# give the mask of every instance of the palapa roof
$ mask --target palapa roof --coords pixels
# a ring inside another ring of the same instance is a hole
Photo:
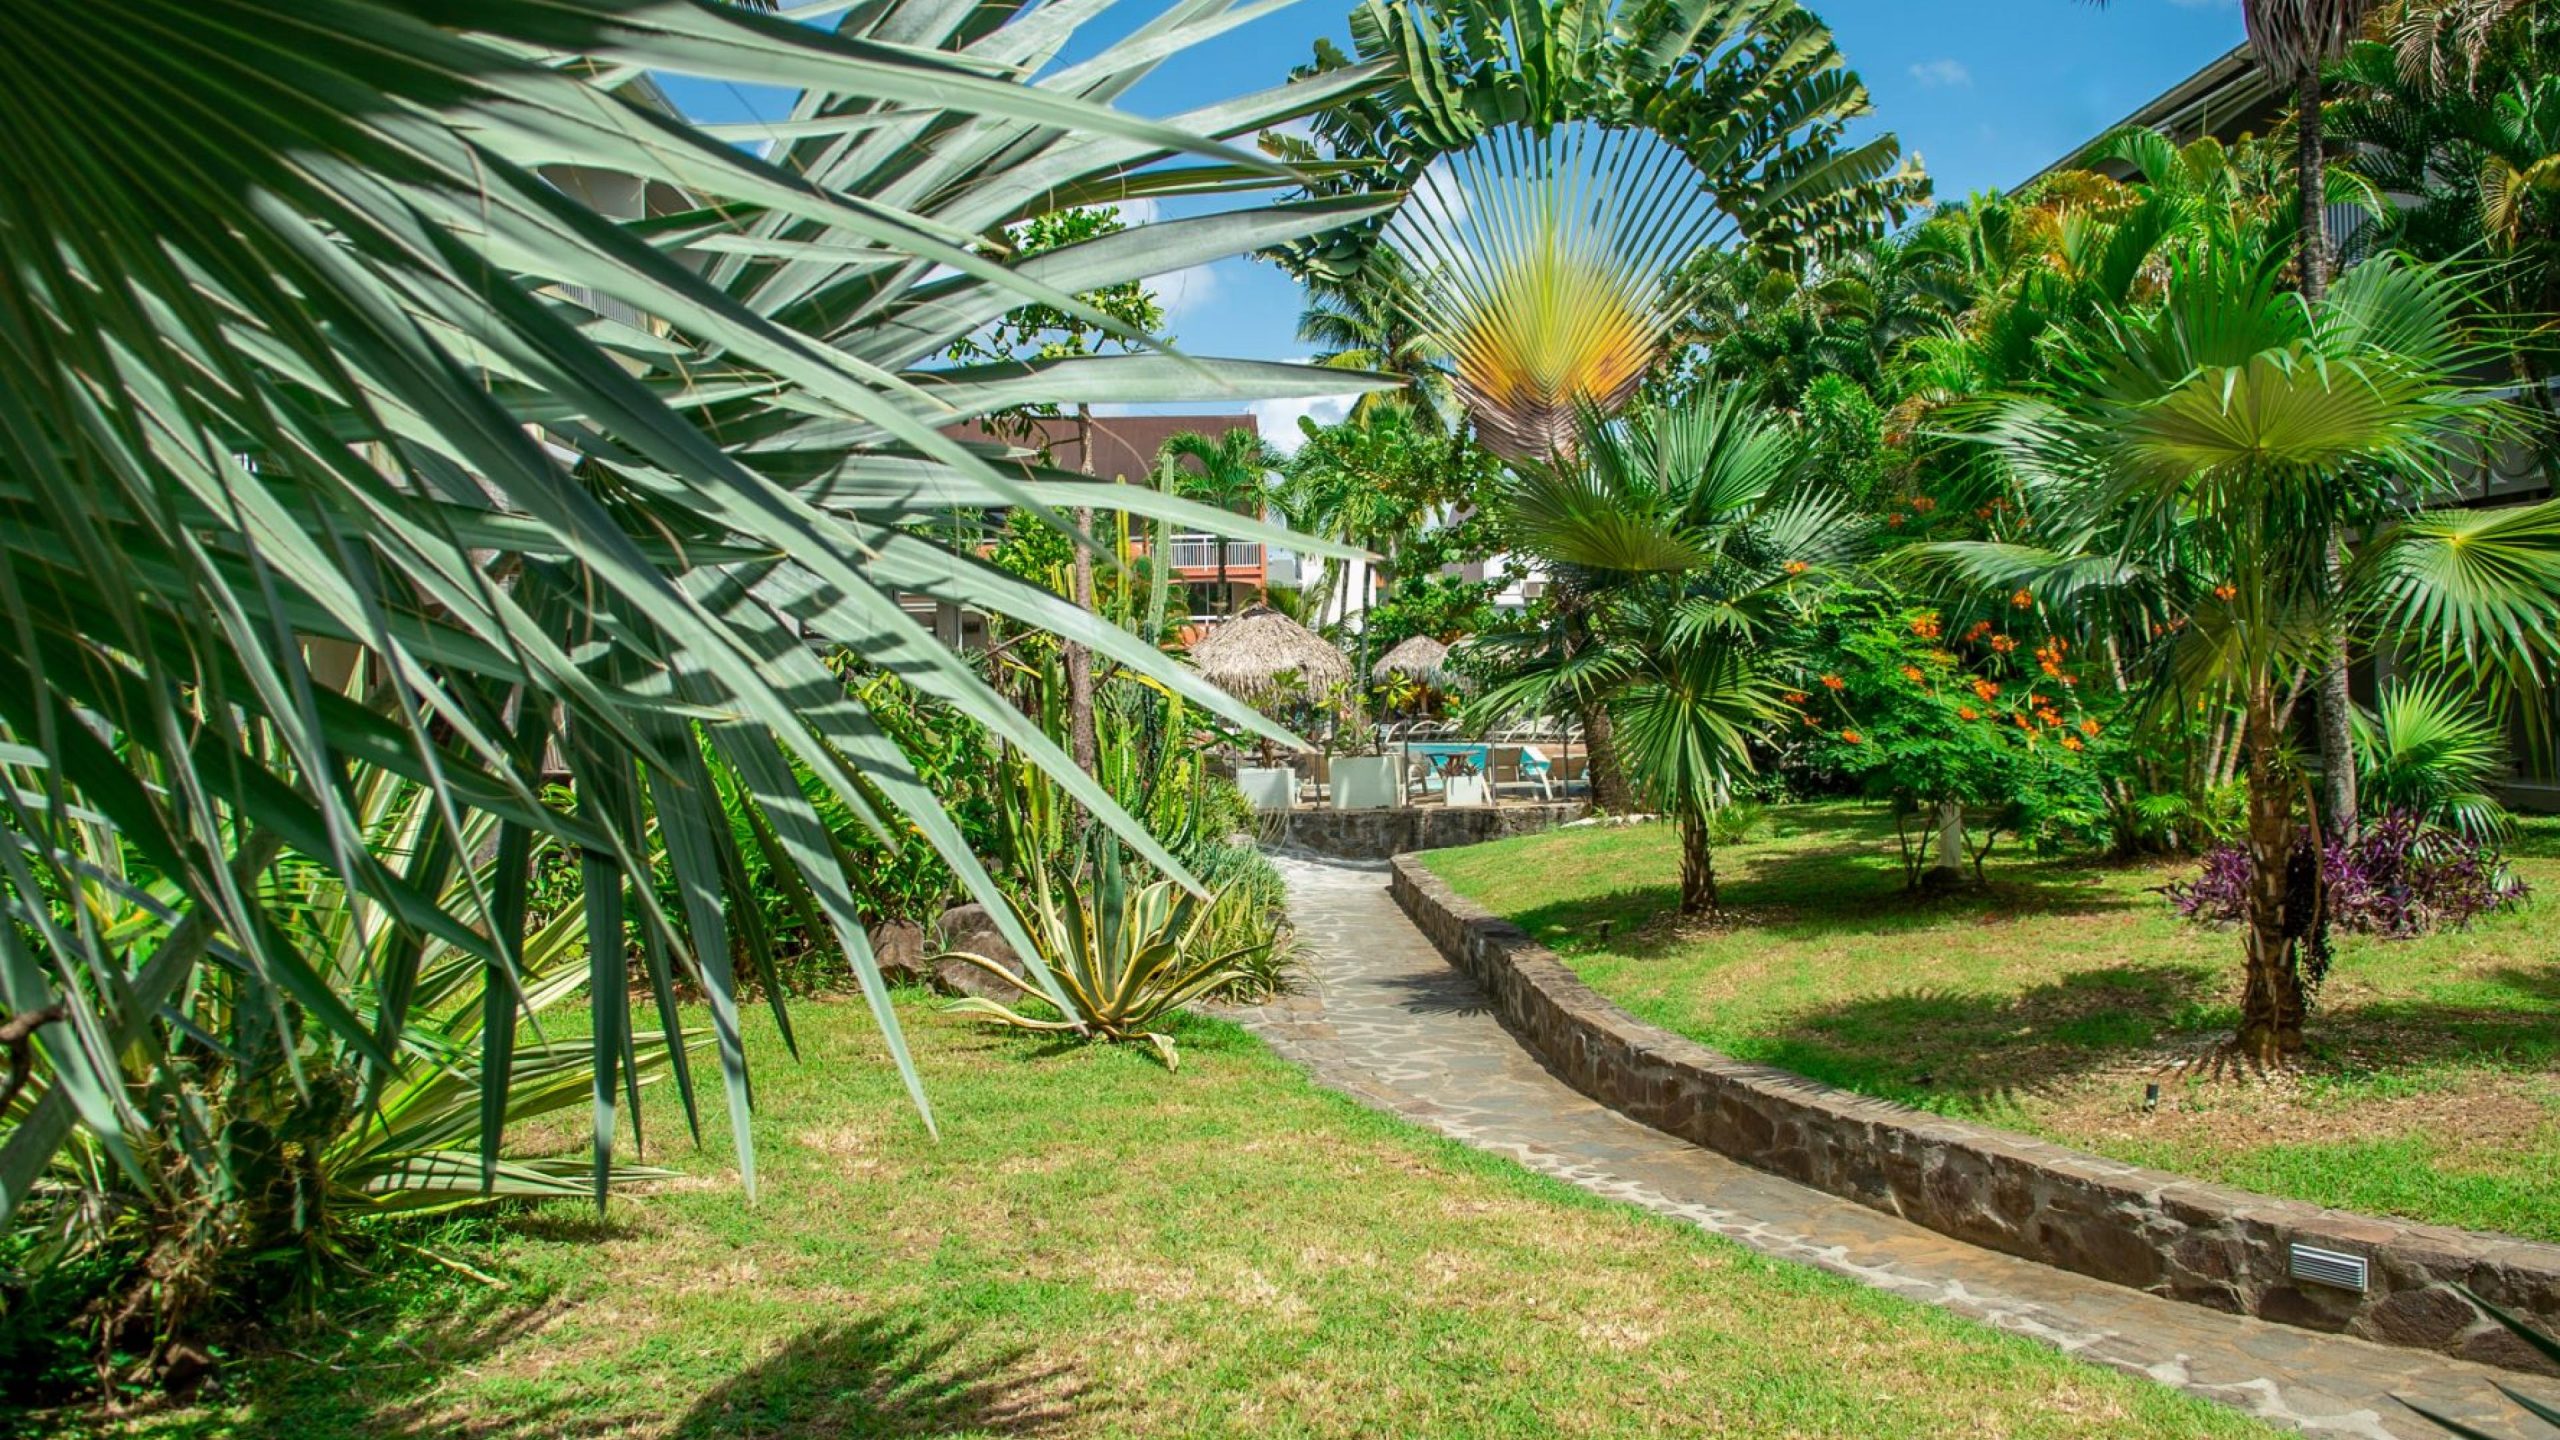
[[[1382,681],[1395,674],[1409,675],[1427,684],[1440,685],[1448,681],[1447,661],[1451,652],[1450,646],[1426,635],[1415,635],[1398,644],[1372,666],[1371,679]]]
[[[1208,680],[1244,700],[1269,700],[1283,687],[1283,676],[1295,676],[1308,698],[1315,699],[1352,678],[1352,665],[1337,648],[1302,625],[1268,606],[1256,605],[1220,623],[1190,646],[1190,659]]]

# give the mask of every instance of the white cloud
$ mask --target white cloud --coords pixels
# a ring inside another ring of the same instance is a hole
[[[1927,88],[1968,88],[1973,84],[1969,68],[1953,58],[1942,58],[1912,65],[1909,70],[1913,78]]]
[[[1283,455],[1295,453],[1305,438],[1298,423],[1301,417],[1311,418],[1319,425],[1338,423],[1345,418],[1357,397],[1354,393],[1304,398],[1257,401],[1248,407],[1257,419],[1260,435]]]
[[[1199,314],[1217,298],[1221,288],[1221,280],[1209,265],[1196,265],[1164,274],[1149,277],[1142,283],[1156,296],[1164,311],[1167,327],[1178,332],[1186,317]]]

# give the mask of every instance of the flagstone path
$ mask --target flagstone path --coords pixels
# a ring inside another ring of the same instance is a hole
[[[2502,1437],[2537,1434],[2491,1387],[2499,1379],[2546,1397],[2560,1386],[2446,1358],[2204,1310],[1978,1248],[1746,1166],[1630,1120],[1574,1091],[1528,1054],[1490,1012],[1473,981],[1446,963],[1386,893],[1384,867],[1280,856],[1294,922],[1309,957],[1310,982],[1297,994],[1237,1016],[1328,1087],[1584,1189],[1687,1221],[1770,1255],[1797,1260],[2036,1339],[2083,1359],[2137,1373],[2318,1436],[2443,1437],[2398,1401],[2403,1395]]]

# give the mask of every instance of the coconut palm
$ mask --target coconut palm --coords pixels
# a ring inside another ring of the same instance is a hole
[[[1284,459],[1253,430],[1237,426],[1213,438],[1198,432],[1181,432],[1169,438],[1160,449],[1160,461],[1172,464],[1175,491],[1225,514],[1263,518],[1274,474]],[[1219,605],[1233,610],[1228,577],[1228,546],[1220,529],[1216,566]]]
[[[1405,381],[1405,393],[1434,419],[1446,426],[1458,419],[1444,356],[1434,352],[1401,300],[1408,284],[1392,251],[1375,251],[1364,267],[1338,279],[1311,272],[1303,277],[1308,297],[1297,324],[1297,338],[1315,346],[1314,363],[1336,368],[1393,374]],[[1381,391],[1359,397],[1353,407],[1356,414],[1397,400],[1397,393]]]
[[[1337,393],[1365,385],[1338,372],[1140,355],[939,368],[952,341],[1026,302],[1087,314],[1073,296],[1134,277],[1301,239],[1376,209],[1356,200],[1199,214],[1018,260],[981,239],[1051,209],[1283,176],[1261,155],[1219,144],[1376,83],[1363,69],[1164,122],[1121,115],[1109,103],[1162,61],[1251,13],[1214,0],[1178,5],[1093,61],[1057,66],[1071,17],[967,0],[899,0],[855,8],[831,29],[673,0],[456,7],[417,0],[126,0],[0,8],[12,108],[0,236],[0,584],[11,641],[0,649],[0,844],[13,923],[0,927],[0,1000],[36,1027],[38,1086],[0,1145],[0,1214],[14,1208],[75,1122],[130,1170],[126,1062],[168,1044],[161,1010],[209,960],[249,979],[255,1004],[299,1007],[379,1070],[411,994],[341,995],[252,883],[286,850],[323,865],[385,915],[484,964],[493,994],[519,988],[525,895],[511,880],[445,900],[408,858],[369,849],[344,791],[355,762],[428,786],[446,844],[460,845],[467,812],[496,816],[504,856],[542,837],[579,856],[591,928],[596,1183],[606,1179],[631,1025],[627,949],[704,993],[743,1161],[747,1096],[730,955],[760,946],[721,792],[824,913],[914,1086],[848,884],[802,778],[885,830],[912,826],[983,899],[997,892],[913,767],[820,661],[823,646],[893,669],[1035,758],[1166,874],[1184,872],[1036,729],[901,611],[901,592],[971,605],[1062,633],[1250,728],[1268,724],[1126,633],[923,533],[955,506],[1120,507],[1203,525],[1211,512],[1157,492],[1020,470],[945,434],[950,423],[1025,404]],[[175,891],[147,933],[110,938],[57,898],[77,892],[91,817]],[[743,135],[692,128],[648,101],[652,70],[802,89],[794,116]],[[609,220],[572,196],[609,189],[649,199],[649,218]],[[650,846],[663,844],[677,901],[651,904]],[[505,1094],[503,1053],[482,1078]]]
[[[2318,922],[2311,896],[2287,893],[2287,872],[2301,835],[2301,781],[2279,720],[2286,683],[2323,666],[2347,638],[2391,636],[2413,663],[2496,682],[2538,683],[2560,639],[2560,502],[2507,510],[2421,510],[2443,494],[2495,409],[2470,385],[2479,354],[2458,324],[2472,296],[2447,272],[2384,258],[2353,269],[2318,303],[2285,292],[2285,246],[2233,242],[2191,247],[2174,262],[2159,306],[2106,308],[2095,321],[2063,332],[2055,378],[1996,405],[1975,433],[2002,461],[2037,529],[2031,540],[1942,543],[1919,553],[1972,587],[2046,606],[2137,651],[2164,703],[2230,692],[2241,699],[2248,752],[2248,842],[2255,871],[2248,916],[2240,1049],[2270,1064],[2301,1046],[2307,994],[2296,945]],[[2334,569],[2331,535],[2363,537]]]
[[[1638,790],[1677,818],[1681,835],[1681,911],[1698,915],[1718,906],[1709,821],[1752,767],[1749,744],[1778,713],[1776,676],[1807,577],[1847,555],[1857,531],[1837,504],[1800,486],[1803,443],[1784,419],[1736,386],[1612,423],[1587,405],[1571,457],[1523,468],[1501,497],[1503,521],[1522,547],[1547,565],[1564,600],[1560,627],[1486,636],[1472,647],[1502,677],[1467,708],[1471,722],[1597,706],[1608,714],[1616,757]]]

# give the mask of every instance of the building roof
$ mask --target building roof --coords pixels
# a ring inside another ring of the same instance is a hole
[[[2226,141],[2267,129],[2282,112],[2288,97],[2268,76],[2244,44],[2211,61],[2182,82],[2076,146],[2029,180],[2028,184],[2074,166],[2074,162],[2103,136],[2132,125],[2155,129],[2182,145],[2207,135]],[[2125,168],[2111,161],[2101,168],[2110,174]],[[2119,179],[2136,178],[2129,174],[2116,174]]]
[[[1258,416],[1249,412],[1096,416],[1091,420],[1094,456],[1092,473],[1102,479],[1142,480],[1152,475],[1161,447],[1176,434],[1195,431],[1214,439],[1238,428],[1259,435]],[[998,440],[1008,444],[1046,448],[1052,465],[1072,472],[1086,469],[1077,420],[1067,417],[1025,420],[995,433],[980,421],[953,428],[952,434],[966,440]]]

